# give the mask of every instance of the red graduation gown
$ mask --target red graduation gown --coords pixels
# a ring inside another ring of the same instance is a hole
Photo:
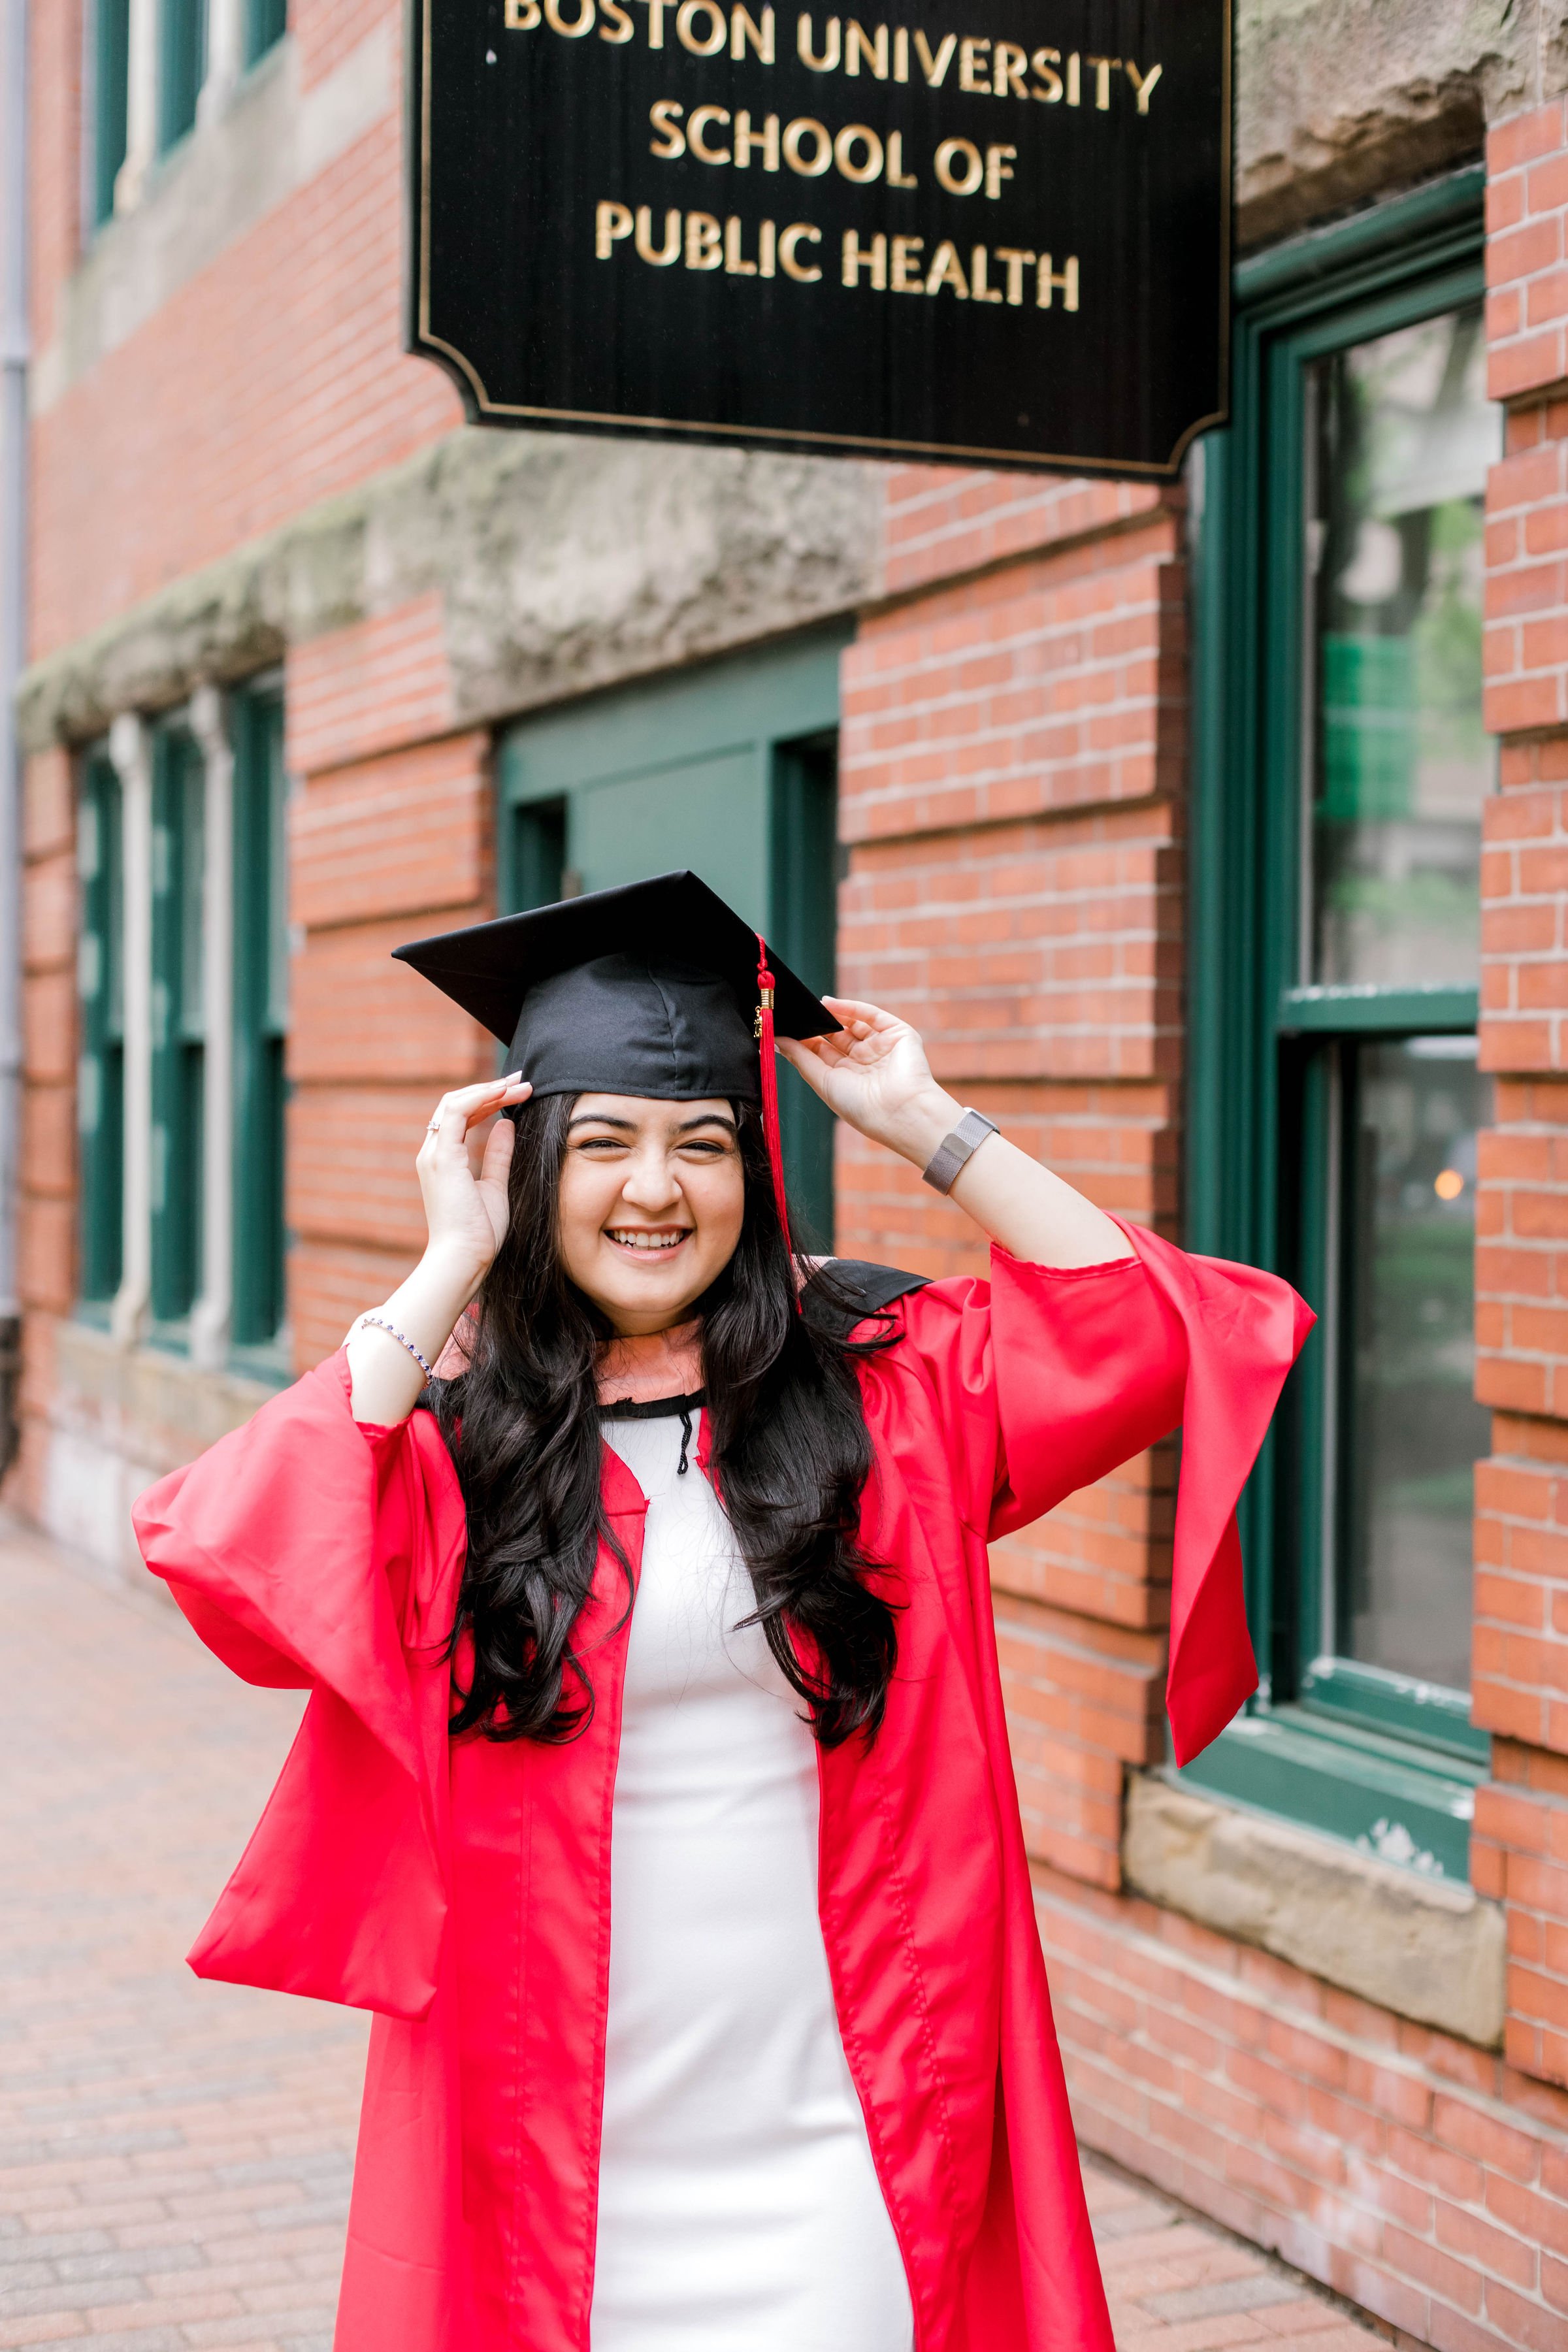
[[[371,2008],[374,2021],[338,2326],[337,2352],[588,2352],[607,1974],[611,1817],[626,1643],[623,1577],[606,1550],[578,1633],[597,1697],[589,1729],[566,1747],[448,1740],[445,1637],[453,1619],[465,1543],[457,1477],[429,1414],[369,1432],[353,1422],[341,1353],[139,1503],[142,1550],[211,1648],[247,1681],[311,1689],[301,1728],[259,1826],[190,1958],[198,1974]],[[1183,1255],[1132,1227],[1137,1261],[1061,1273],[994,1254],[992,1281],[942,1281],[895,1302],[896,1342],[859,1370],[877,1464],[863,1511],[867,1549],[892,1570],[900,1599],[898,1673],[879,1738],[820,1754],[820,1913],[841,2033],[911,2292],[918,2352],[1112,2352],[1035,1921],[999,1685],[985,1547],[1185,1421],[1173,1589],[1172,1717],[1183,1755],[1211,1738],[1254,1685],[1231,1512],[1310,1317],[1274,1277]],[[647,1504],[624,1464],[605,1449],[605,1502],[636,1572]]]

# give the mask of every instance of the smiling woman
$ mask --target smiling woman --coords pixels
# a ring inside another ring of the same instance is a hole
[[[1126,1231],[940,1088],[913,1029],[879,1007],[812,996],[693,876],[552,906],[399,952],[509,1042],[512,1076],[444,1097],[417,1155],[430,1241],[418,1267],[328,1363],[138,1507],[144,1552],[212,1647],[255,1681],[310,1681],[316,1694],[276,1800],[192,1958],[199,1972],[360,2002],[376,2011],[337,2338],[345,2352],[1112,2352],[1042,1969],[990,1622],[987,1545],[1186,1420],[1173,1577],[1171,1713],[1181,1754],[1212,1737],[1253,1685],[1230,1513],[1307,1319],[1284,1285]],[[929,1283],[883,1266],[809,1266],[791,1250],[771,1079],[777,1047],[835,1113],[948,1191],[993,1239],[993,1280]]]

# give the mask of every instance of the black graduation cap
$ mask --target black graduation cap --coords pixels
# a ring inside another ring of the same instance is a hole
[[[393,952],[455,1000],[509,1046],[508,1066],[531,1083],[535,1095],[594,1091],[661,1099],[739,1098],[757,1102],[763,1094],[756,1017],[771,979],[774,1034],[798,1038],[835,1031],[841,1025],[729,906],[694,873],[682,869],[637,884],[595,892],[396,948]]]

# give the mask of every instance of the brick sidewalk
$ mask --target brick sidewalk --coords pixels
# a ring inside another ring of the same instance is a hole
[[[364,2040],[363,2020],[310,2002],[197,1983],[181,1959],[271,1786],[299,1710],[290,1695],[245,1690],[215,1664],[156,1595],[103,1591],[15,1528],[0,1530],[0,2347],[17,2352],[86,2337],[95,2352],[318,2352],[329,2346]],[[1312,2352],[1370,2352],[1383,2341],[1263,2260],[1116,2176],[1090,2168],[1090,2197],[1122,2352],[1230,2352],[1310,2336]]]

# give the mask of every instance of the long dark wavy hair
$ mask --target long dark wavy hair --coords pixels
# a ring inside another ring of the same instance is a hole
[[[428,1398],[458,1470],[467,1511],[468,1552],[451,1649],[466,1661],[466,1685],[454,1664],[453,1732],[561,1743],[583,1730],[595,1706],[590,1664],[573,1646],[603,1537],[623,1560],[604,1517],[595,1364],[611,1326],[566,1275],[558,1244],[558,1192],[574,1097],[554,1095],[520,1107],[510,1183],[510,1222],[466,1336],[468,1366],[457,1379],[432,1383]],[[879,1570],[858,1546],[858,1505],[873,1460],[853,1358],[879,1341],[847,1342],[820,1313],[795,1312],[795,1275],[775,1208],[761,1121],[750,1106],[736,1106],[745,1194],[742,1234],[729,1265],[698,1303],[714,1482],[751,1574],[756,1622],[825,1748],[879,1728],[896,1658],[896,1618]],[[819,1273],[814,1289],[831,1307],[832,1275]],[[804,1635],[816,1667],[803,1668],[794,1643]]]

